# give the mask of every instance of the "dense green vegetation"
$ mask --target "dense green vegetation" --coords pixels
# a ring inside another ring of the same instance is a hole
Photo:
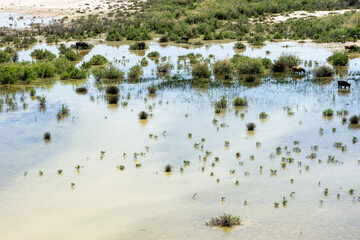
[[[173,41],[187,43],[189,39],[217,40],[228,39],[246,40],[253,44],[261,44],[266,40],[289,38],[294,39],[300,39],[311,38],[318,42],[342,41],[342,35],[346,36],[348,40],[352,40],[354,34],[360,35],[360,13],[351,12],[345,14],[316,19],[309,18],[296,20],[290,20],[284,23],[273,23],[270,17],[274,14],[280,14],[285,15],[292,11],[303,10],[311,11],[318,10],[331,10],[360,7],[360,2],[352,0],[216,0],[151,0],[139,3],[140,10],[129,12],[125,12],[115,9],[106,16],[96,16],[92,15],[68,21],[66,17],[62,21],[54,22],[47,26],[34,28],[30,31],[18,31],[13,34],[4,31],[0,33],[2,43],[12,42],[18,47],[27,47],[36,41],[35,35],[45,35],[48,42],[56,42],[60,39],[84,39],[98,36],[106,33],[106,41],[119,41],[124,39],[128,40],[141,41],[152,39],[154,34],[161,34],[160,42]]]

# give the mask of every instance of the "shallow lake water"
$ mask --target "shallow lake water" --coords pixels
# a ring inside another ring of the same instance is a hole
[[[47,24],[54,20],[53,19],[49,18],[38,17],[34,16],[24,15],[18,13],[14,13],[0,12],[0,27],[13,28],[17,29],[22,28],[29,28],[34,24]]]
[[[156,64],[152,59],[144,70],[144,81],[135,84],[120,83],[120,102],[128,102],[127,107],[106,103],[103,86],[90,78],[86,81],[59,81],[36,86],[37,95],[47,95],[46,109],[40,109],[37,101],[21,88],[2,87],[1,98],[13,91],[19,104],[17,111],[4,111],[0,113],[0,167],[0,239],[203,239],[357,239],[360,233],[358,226],[360,215],[359,143],[352,143],[353,136],[360,138],[359,128],[349,127],[349,121],[343,123],[336,111],[348,110],[348,117],[360,114],[360,85],[357,74],[359,59],[352,59],[347,69],[338,69],[339,73],[334,79],[314,79],[310,73],[305,76],[267,76],[258,85],[245,85],[235,81],[228,84],[210,84],[204,87],[195,86],[185,80],[169,83],[156,77]],[[129,51],[129,46],[101,43],[85,54],[83,61],[87,61],[95,54],[104,55],[125,71],[137,63],[151,51],[157,51],[175,66],[171,75],[178,73],[186,78],[190,76],[187,68],[178,68],[177,56],[200,52],[205,59],[212,53],[217,60],[234,55],[233,43],[214,44],[193,48],[152,43],[147,51]],[[315,68],[315,60],[319,65],[328,64],[325,59],[333,53],[314,45],[283,42],[268,44],[260,49],[248,47],[242,54],[253,57],[267,57],[273,61],[283,53],[299,54],[306,71]],[[205,226],[205,221],[224,212],[241,217],[241,225],[232,229],[213,229]],[[39,45],[19,53],[20,60],[31,60],[30,53],[34,48],[45,48],[57,53],[57,46]],[[219,101],[223,95],[229,101],[227,109],[218,114],[214,114],[214,101]],[[56,114],[63,103],[70,107],[70,116],[57,121]],[[248,107],[238,108],[231,106],[231,101],[239,96],[248,98]],[[347,78],[352,85],[349,91],[337,89],[336,79]],[[156,95],[149,95],[146,88],[151,84],[162,84]],[[138,120],[138,113],[144,109],[153,114],[148,120]],[[87,86],[88,94],[75,94],[76,86]],[[335,112],[333,117],[323,117],[322,112],[331,107]],[[245,125],[250,122],[257,124],[254,131],[248,132]],[[345,151],[334,147],[335,141],[347,146]],[[51,140],[44,143],[43,134],[51,131]],[[172,167],[172,174],[166,174],[163,168],[169,163]],[[269,119],[259,120],[259,113],[265,111]],[[23,94],[28,107],[23,109],[20,99]],[[282,168],[283,158],[294,158]],[[287,198],[287,205],[282,207],[283,196]],[[125,165],[125,170],[118,170],[118,165]],[[190,165],[184,167],[184,160],[190,161]],[[269,169],[278,170],[273,176]],[[242,153],[240,158],[235,157],[237,152]],[[57,174],[58,169],[64,170],[61,175]],[[273,207],[275,202],[281,205],[277,208]],[[336,157],[328,162],[329,155]],[[354,189],[354,194],[349,194],[349,189]],[[293,115],[287,114],[290,107]],[[328,187],[328,196],[323,194]],[[294,151],[297,146],[302,152]],[[317,144],[318,150],[312,149]]]

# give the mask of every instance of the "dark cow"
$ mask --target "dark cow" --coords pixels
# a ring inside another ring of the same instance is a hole
[[[355,45],[345,45],[345,50],[347,50],[352,51],[357,49],[357,46]]]
[[[181,39],[182,42],[184,42],[188,43],[190,38],[187,36],[183,36]]]
[[[76,42],[76,47],[77,51],[79,48],[82,49],[90,49],[91,48],[89,44],[85,42]]]
[[[344,86],[345,90],[348,86],[350,90],[350,88],[351,84],[345,81],[339,81],[337,82],[338,84],[338,88],[343,88]]]
[[[146,46],[145,42],[141,42],[137,43],[138,45],[138,50],[143,50],[147,47]]]
[[[305,69],[299,66],[293,66],[292,69],[293,73],[305,73]]]

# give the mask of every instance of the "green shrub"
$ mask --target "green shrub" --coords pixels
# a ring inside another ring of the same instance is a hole
[[[64,55],[65,54],[69,51],[71,51],[71,50],[70,46],[69,48],[65,46],[67,45],[64,44],[60,44],[59,49],[60,54]]]
[[[227,101],[225,96],[223,96],[220,101],[215,102],[215,108],[222,109],[227,107]]]
[[[38,77],[36,72],[33,66],[33,65],[28,64],[24,64],[22,70],[22,74],[20,78],[23,81],[29,81],[34,80]]]
[[[225,79],[232,79],[233,77],[232,69],[231,64],[231,62],[227,59],[223,59],[225,60],[219,60],[214,63],[214,66],[213,71],[214,75],[220,76],[224,78]]]
[[[80,56],[72,50],[70,50],[66,52],[65,57],[66,58],[70,61],[76,61],[80,59]]]
[[[238,73],[241,74],[262,74],[264,71],[264,66],[263,66],[261,58],[253,58],[237,54],[233,57],[232,61],[235,63],[235,67]]]
[[[143,66],[147,66],[149,62],[148,61],[145,57],[143,58],[142,58],[140,63],[142,67]]]
[[[9,54],[2,50],[0,50],[0,65],[1,63],[10,62],[11,60],[11,58]]]
[[[208,63],[204,62],[197,62],[192,68],[192,75],[194,79],[209,78],[211,77],[211,69],[210,71]]]
[[[272,64],[271,60],[267,58],[263,58],[262,61],[263,66],[267,69],[269,69],[270,68]]]
[[[112,28],[114,29],[110,29],[108,33],[107,32],[106,41],[121,41],[125,38],[117,31],[119,30]]]
[[[67,71],[73,67],[69,61],[65,58],[64,57],[60,57],[56,59],[53,62],[53,64],[56,70],[56,72],[60,74]]]
[[[0,69],[0,83],[3,84],[12,84],[19,80],[21,76],[21,67],[17,65],[5,65],[7,66],[2,66]]]
[[[264,45],[265,38],[261,35],[260,34],[256,34],[256,35],[252,37],[248,37],[247,39],[247,43],[248,42],[253,45]]]
[[[89,61],[88,63],[91,65],[102,65],[108,62],[108,61],[104,56],[100,55],[94,55]]]
[[[143,70],[141,66],[140,65],[136,65],[132,67],[131,67],[128,73],[128,78],[133,81],[138,81],[142,75],[143,74]]]
[[[268,114],[265,113],[267,112],[262,112],[259,114],[259,118],[263,119],[268,118]]]
[[[56,56],[56,55],[47,50],[41,49],[35,49],[30,55],[36,59],[41,60],[43,59],[52,60],[57,57]]]
[[[331,62],[333,66],[345,66],[347,65],[349,60],[349,56],[348,52],[344,51],[342,52],[335,52],[332,56],[328,57],[328,59],[327,60]]]
[[[130,45],[130,50],[143,50],[148,48],[147,44],[144,42],[136,42],[132,45]]]
[[[330,109],[328,109],[323,112],[323,116],[333,116],[333,110],[329,108]]]
[[[84,69],[80,69],[75,67],[69,72],[68,71],[69,75],[69,78],[72,79],[84,79],[88,76],[88,72]]]
[[[324,65],[319,67],[314,70],[314,73],[316,77],[329,77],[333,76],[334,72],[333,69],[328,66]]]
[[[248,100],[247,102],[246,98],[238,97],[234,99],[233,104],[235,106],[247,106],[248,104]]]
[[[236,42],[238,43],[235,43],[234,48],[237,49],[246,49],[246,45],[240,42]]]
[[[283,62],[287,65],[288,68],[292,68],[294,66],[298,66],[300,62],[300,60],[298,56],[290,54],[284,54],[284,53],[279,57],[278,61]]]
[[[156,58],[160,57],[160,54],[156,51],[154,51],[149,53],[146,55],[150,58]]]
[[[52,63],[48,62],[43,62],[35,65],[34,68],[36,72],[38,77],[41,78],[47,78],[54,77],[56,73],[56,69],[54,65]]]
[[[163,63],[158,65],[157,68],[157,72],[162,73],[168,73],[172,70],[170,69],[173,69],[173,65],[171,63],[167,62],[168,63]]]
[[[111,64],[107,66],[102,70],[101,69],[100,74],[101,78],[108,79],[119,80],[123,80],[124,78],[124,72],[123,72],[119,69],[114,66],[114,65]]]

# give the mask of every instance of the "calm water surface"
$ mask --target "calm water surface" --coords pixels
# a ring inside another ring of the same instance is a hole
[[[360,112],[360,85],[357,75],[359,59],[352,59],[347,69],[339,69],[335,79],[315,80],[309,72],[305,77],[265,77],[260,85],[252,86],[235,83],[213,87],[201,88],[184,81],[180,84],[167,84],[154,95],[147,95],[147,85],[167,82],[156,77],[156,63],[150,59],[143,76],[148,80],[136,84],[120,83],[120,102],[128,101],[128,107],[106,104],[103,87],[90,77],[87,81],[61,81],[37,87],[37,95],[47,95],[46,110],[40,110],[38,102],[30,97],[28,92],[15,92],[16,100],[19,104],[17,111],[4,111],[0,113],[0,167],[0,239],[252,239],[358,239],[360,215],[359,143],[352,143],[353,136],[360,138],[359,129],[349,127],[336,112],[342,110],[349,111],[347,118]],[[215,44],[189,49],[178,46],[151,44],[146,52],[128,51],[128,45],[113,46],[105,44],[96,45],[82,60],[87,62],[94,54],[102,54],[125,71],[137,63],[151,51],[157,51],[175,66],[171,73],[189,77],[189,68],[177,65],[178,56],[194,52],[206,58],[213,53],[218,60],[234,55],[233,43]],[[253,57],[267,57],[273,61],[283,53],[298,54],[307,70],[314,68],[316,62],[320,65],[325,64],[330,51],[310,45],[288,42],[269,44],[260,49],[249,48],[241,54]],[[230,231],[206,228],[205,222],[223,212],[239,216],[243,223]],[[223,96],[229,101],[228,108],[218,115],[214,113],[214,102]],[[31,60],[29,54],[35,48],[46,48],[57,53],[57,46],[40,45],[19,53],[21,60]],[[347,77],[352,84],[351,91],[338,91],[336,80]],[[231,107],[231,102],[236,96],[247,97],[249,106],[244,108]],[[68,105],[71,112],[67,118],[57,121],[56,114],[63,104]],[[139,121],[137,115],[143,109],[154,115],[145,121]],[[324,118],[321,112],[330,107],[335,111],[333,118]],[[75,88],[81,85],[88,87],[88,94],[75,94]],[[251,121],[257,125],[255,131],[248,132],[245,125]],[[294,162],[281,167],[282,157],[293,158]],[[51,132],[52,140],[44,143],[43,134],[47,131]],[[334,147],[334,141],[347,146],[346,152]],[[164,168],[168,163],[174,168],[171,174],[164,174]],[[270,116],[267,120],[259,120],[259,113],[264,111]],[[23,93],[28,106],[24,110],[20,99]],[[328,155],[335,156],[336,163],[328,163]],[[193,146],[205,139],[202,149]],[[1,98],[11,92],[3,87]],[[281,205],[283,197],[288,199],[286,208]],[[286,107],[291,108],[295,115],[287,114]],[[313,160],[307,157],[314,151],[316,156]],[[124,172],[117,169],[118,165],[125,165]],[[270,169],[277,170],[277,175],[270,175]],[[296,147],[301,148],[300,154],[292,150]],[[184,167],[184,160],[190,161],[190,165]],[[275,201],[281,204],[279,208],[274,208]],[[64,171],[60,176],[56,173],[60,168]],[[317,144],[318,152],[310,149]],[[241,152],[241,158],[236,158],[236,152]],[[349,189],[354,189],[354,195],[349,195]],[[325,187],[330,192],[324,197]],[[144,153],[135,158],[134,153]],[[78,165],[82,166],[79,171],[74,168]],[[275,152],[280,145],[282,152]],[[225,148],[225,140],[231,143]],[[206,158],[206,151],[212,152]],[[318,133],[321,126],[323,134]]]

